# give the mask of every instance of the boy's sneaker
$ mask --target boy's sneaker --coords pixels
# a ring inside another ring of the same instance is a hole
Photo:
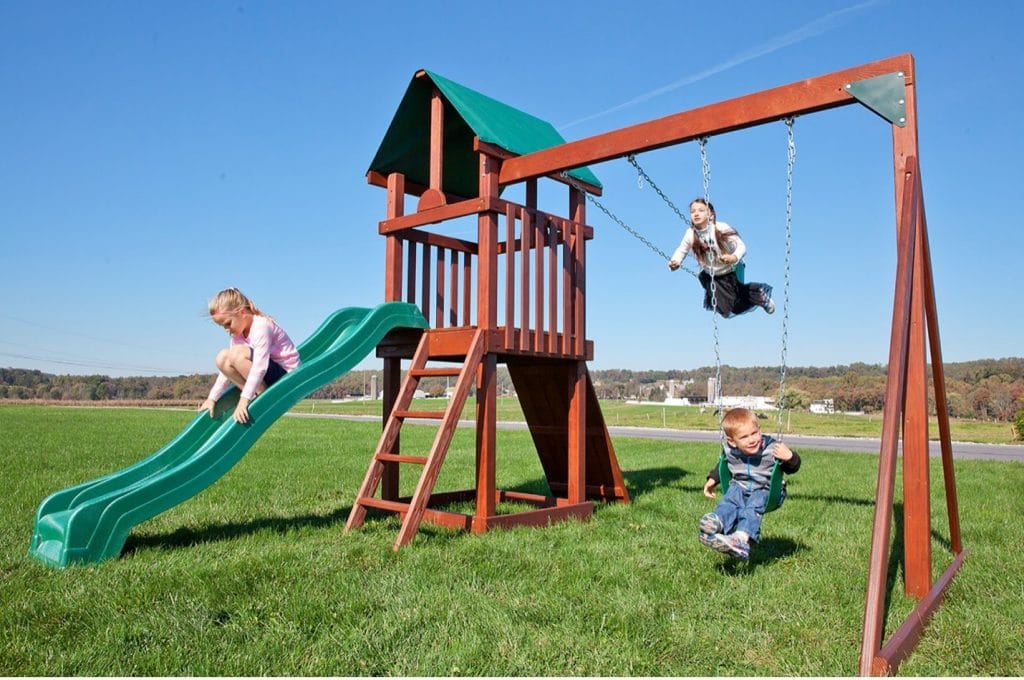
[[[720,533],[716,533],[710,534],[702,532],[699,536],[699,541],[705,546],[722,553],[727,554],[732,554],[732,547],[728,536]]]
[[[700,518],[699,527],[701,533],[710,535],[718,533],[723,531],[724,527],[723,523],[716,513],[707,513]]]
[[[766,297],[762,305],[767,314],[773,314],[775,310],[775,304],[771,297]]]
[[[724,538],[728,544],[728,553],[737,558],[744,560],[748,560],[750,551],[749,543],[742,538],[734,535],[730,535]]]
[[[703,545],[721,553],[744,560],[749,560],[749,543],[738,536],[718,533],[711,534],[701,533],[699,536],[699,540]]]

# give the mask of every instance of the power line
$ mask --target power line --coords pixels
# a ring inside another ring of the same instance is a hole
[[[0,356],[35,361],[57,364],[118,371],[139,371],[153,374],[170,375],[188,375],[195,372],[191,371],[170,370],[161,368],[110,363],[108,362],[51,358],[45,356],[0,352]]]
[[[0,319],[4,319],[24,324],[63,335],[70,335],[100,342],[110,345],[116,345],[136,349],[143,349],[147,351],[155,351],[169,354],[173,354],[174,350],[167,350],[148,346],[144,347],[138,345],[76,332],[65,327],[59,328],[42,324],[24,319],[4,314],[0,314]]]

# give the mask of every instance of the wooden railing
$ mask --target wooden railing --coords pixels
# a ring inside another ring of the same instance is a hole
[[[581,305],[584,290],[583,267],[585,251],[586,227],[566,219],[508,203],[504,216],[504,239],[499,245],[499,252],[504,255],[503,261],[505,278],[503,311],[506,347],[528,352],[575,356],[583,355],[585,335]]]
[[[585,355],[584,274],[586,240],[592,237],[592,229],[576,222],[501,199],[486,201],[474,199],[443,207],[445,218],[491,213],[497,216],[492,237],[484,241],[497,244],[492,253],[482,255],[491,258],[498,275],[492,301],[503,340],[503,352],[580,357]],[[478,277],[481,254],[477,243],[418,229],[437,220],[436,210],[431,210],[383,221],[379,229],[396,243],[389,251],[388,271],[395,277],[393,299],[416,304],[433,328],[484,327],[477,315],[479,297],[486,284]],[[480,229],[489,228],[482,219]]]
[[[477,253],[477,245],[470,242],[416,230],[407,230],[396,236],[404,248],[403,300],[417,305],[433,328],[472,326],[475,292],[473,273],[473,259]]]

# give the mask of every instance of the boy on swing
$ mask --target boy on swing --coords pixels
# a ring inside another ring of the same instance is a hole
[[[744,560],[749,559],[750,543],[759,541],[761,523],[768,499],[772,471],[777,458],[783,473],[792,474],[798,471],[801,463],[799,456],[785,444],[761,433],[756,415],[746,408],[733,408],[723,415],[722,428],[726,438],[725,458],[732,479],[724,496],[713,512],[702,515],[699,524],[699,539],[702,544],[712,549]],[[717,464],[709,474],[702,493],[709,498],[715,499],[714,487],[720,483]]]

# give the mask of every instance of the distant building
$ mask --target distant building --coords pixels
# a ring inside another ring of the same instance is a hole
[[[821,400],[816,400],[811,402],[809,409],[811,413],[822,414],[834,414],[835,412],[833,399],[823,399]]]
[[[776,407],[774,399],[770,397],[748,395],[744,396],[724,396],[720,394],[720,386],[715,377],[708,377],[707,382],[707,405],[719,407],[724,409],[737,408],[746,408],[752,410],[774,410]]]
[[[669,379],[666,385],[666,397],[663,403],[667,405],[687,406],[691,405],[691,401],[689,397],[681,392],[689,385],[694,383],[694,379],[689,379],[678,382],[673,379]]]
[[[720,400],[721,407],[725,409],[736,408],[746,408],[752,410],[774,410],[776,407],[774,400],[770,397],[748,395],[744,396],[722,396]]]
[[[720,395],[718,387],[718,383],[715,377],[709,377],[707,380],[707,402],[710,404],[714,404],[718,403]]]

